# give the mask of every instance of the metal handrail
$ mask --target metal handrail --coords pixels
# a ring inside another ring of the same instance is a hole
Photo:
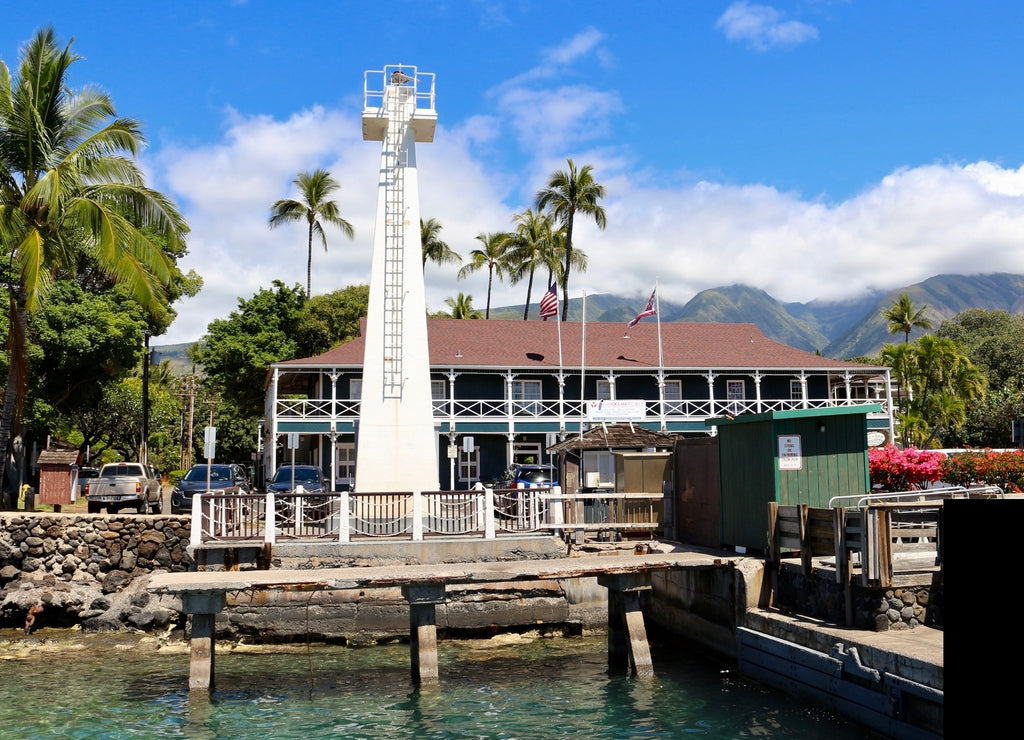
[[[913,502],[926,502],[951,498],[970,498],[979,496],[990,497],[995,494],[1000,498],[1006,498],[1003,489],[993,485],[986,485],[974,487],[953,486],[908,490],[904,491],[846,495],[829,498],[828,508],[837,508],[837,503],[848,500],[856,502],[854,508],[861,509],[875,501],[906,500]]]

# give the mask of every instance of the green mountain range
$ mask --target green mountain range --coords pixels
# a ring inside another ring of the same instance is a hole
[[[902,341],[888,332],[883,313],[905,292],[917,307],[926,307],[925,314],[937,329],[942,322],[971,307],[1024,314],[1024,276],[1002,273],[982,275],[939,275],[913,285],[889,291],[877,291],[858,298],[842,301],[815,300],[807,303],[782,303],[762,290],[740,284],[704,290],[683,305],[660,298],[661,321],[754,323],[770,338],[790,346],[838,359],[877,355],[885,344]],[[587,321],[630,321],[644,306],[644,300],[603,294],[587,297]],[[522,319],[523,305],[491,309],[491,318]],[[582,315],[582,299],[570,299],[569,320],[579,321]],[[914,331],[911,339],[922,332]]]
[[[885,344],[902,342],[902,337],[889,334],[883,313],[905,292],[917,308],[926,307],[925,314],[937,329],[942,322],[971,307],[1024,314],[1024,275],[996,273],[984,275],[938,275],[916,284],[886,292],[880,291],[846,301],[815,300],[807,303],[782,303],[762,290],[740,284],[704,290],[683,305],[660,298],[660,321],[754,323],[770,338],[781,343],[836,359],[876,356]],[[627,323],[645,306],[645,298],[626,298],[609,294],[586,296],[587,321]],[[188,344],[154,346],[155,361],[170,360],[173,371],[180,374],[192,369],[187,354]],[[491,319],[522,320],[524,305],[491,308]],[[583,298],[570,299],[569,320],[580,321],[583,311]],[[531,318],[536,317],[536,301],[531,311]],[[920,336],[916,330],[910,337]]]

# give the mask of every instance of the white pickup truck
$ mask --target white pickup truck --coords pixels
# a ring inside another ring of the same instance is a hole
[[[104,508],[110,513],[115,513],[121,509],[132,509],[140,514],[149,513],[158,514],[162,513],[162,494],[160,481],[152,467],[141,463],[125,462],[105,464],[96,478],[89,479],[84,486],[84,494],[86,498],[89,513],[100,513]]]

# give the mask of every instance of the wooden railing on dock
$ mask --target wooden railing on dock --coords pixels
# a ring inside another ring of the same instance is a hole
[[[943,563],[942,509],[944,501],[951,498],[1002,498],[1003,491],[994,485],[968,489],[959,487],[848,497],[855,508],[836,506],[830,508],[812,507],[806,504],[790,505],[768,504],[768,558],[771,577],[776,578],[784,557],[798,554],[804,575],[811,575],[814,558],[834,558],[836,582],[843,584],[846,595],[846,621],[852,625],[852,583],[858,569],[860,583],[865,586],[892,587],[900,576],[921,571],[923,562],[928,561],[928,568],[941,570]]]

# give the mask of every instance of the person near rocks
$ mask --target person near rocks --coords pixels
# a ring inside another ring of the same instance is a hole
[[[43,607],[37,603],[30,607],[26,616],[24,626],[24,634],[28,636],[31,632],[37,616],[43,612]]]

